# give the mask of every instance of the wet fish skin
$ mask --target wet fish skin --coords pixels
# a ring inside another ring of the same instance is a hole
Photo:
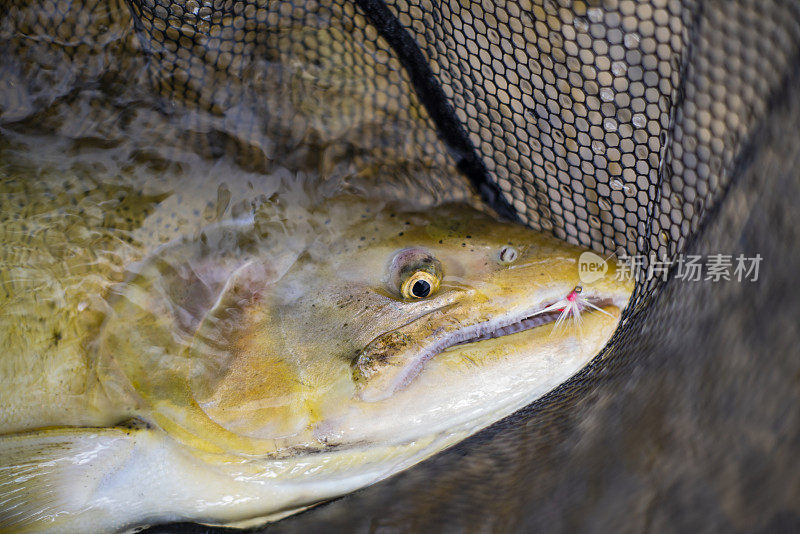
[[[0,464],[15,507],[0,518],[2,528],[41,530],[119,530],[147,523],[184,520],[230,525],[250,519],[267,520],[380,480],[456,442],[547,392],[582,367],[607,341],[630,294],[630,285],[613,281],[613,263],[608,277],[583,287],[583,295],[607,301],[606,313],[585,312],[583,329],[554,332],[551,325],[443,350],[421,359],[418,345],[432,336],[523,317],[567,295],[579,283],[577,260],[582,250],[515,225],[503,224],[465,206],[445,206],[419,213],[399,205],[374,205],[346,196],[309,209],[267,204],[250,218],[224,222],[155,250],[146,260],[129,266],[126,280],[109,291],[107,313],[101,325],[84,333],[91,367],[83,377],[87,384],[73,423],[44,409],[38,421],[35,413],[0,437]],[[354,379],[354,364],[373,340],[412,325],[418,335],[399,351],[411,365],[400,382],[391,378],[397,362],[375,367],[374,383],[381,394],[367,399]],[[423,300],[402,299],[390,268],[393,258],[407,249],[424,251],[440,260],[444,274],[438,291]],[[511,264],[499,260],[503,247],[513,247],[519,255]],[[15,377],[3,375],[5,386]],[[3,402],[14,403],[13,392]]]

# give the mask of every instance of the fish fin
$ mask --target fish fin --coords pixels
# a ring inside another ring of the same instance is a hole
[[[98,487],[102,485],[104,476],[127,460],[134,447],[134,435],[141,430],[135,426],[108,428],[56,428],[0,437],[0,533],[34,530],[60,530],[60,516],[76,514],[84,510]]]

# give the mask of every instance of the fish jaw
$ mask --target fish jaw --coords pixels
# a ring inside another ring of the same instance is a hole
[[[394,443],[455,435],[468,436],[533,402],[576,374],[601,352],[620,322],[621,310],[610,304],[601,311],[593,310],[583,313],[583,328],[557,328],[554,322],[505,336],[452,346],[425,362],[423,370],[404,387],[396,389],[391,396],[368,402],[356,400],[326,414],[326,427],[319,429],[320,438],[329,443],[337,443],[343,448],[355,447],[364,443]]]
[[[565,296],[572,295],[575,287],[568,281],[534,288],[520,291],[524,295],[516,298],[516,304],[506,308],[499,308],[486,299],[477,300],[467,296],[460,302],[440,308],[396,329],[378,336],[359,353],[353,364],[353,380],[356,385],[358,398],[365,402],[378,402],[391,397],[395,392],[408,386],[423,369],[428,361],[445,351],[461,344],[470,343],[479,349],[484,340],[504,338],[511,334],[544,327],[558,321],[559,311],[563,310],[561,302],[569,304]],[[603,309],[610,306],[618,311],[627,304],[629,293],[625,284],[596,290],[592,288],[581,298],[585,309],[600,309],[602,313],[614,315],[614,327],[620,317]],[[570,332],[568,328],[552,328],[549,336],[595,335],[596,332]]]

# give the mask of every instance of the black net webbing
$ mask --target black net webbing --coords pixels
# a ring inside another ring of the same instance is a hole
[[[681,479],[680,463],[657,443],[615,427],[607,432],[642,457],[589,462],[590,451],[562,444],[581,436],[595,447],[614,449],[602,436],[581,434],[575,410],[588,395],[601,405],[590,414],[600,426],[626,423],[611,412],[612,394],[646,403],[647,397],[619,392],[631,380],[671,401],[669,384],[629,378],[637,372],[668,375],[663,379],[690,397],[719,376],[707,367],[699,371],[706,381],[686,381],[693,355],[715,354],[720,345],[686,345],[681,334],[759,294],[779,295],[780,273],[743,296],[742,289],[704,289],[709,305],[682,286],[646,276],[651,259],[672,260],[689,249],[721,254],[741,247],[745,227],[765,239],[750,238],[748,254],[765,242],[777,256],[780,243],[798,242],[790,230],[772,235],[761,219],[794,220],[782,210],[797,188],[791,178],[800,144],[791,103],[800,99],[800,2],[772,0],[574,0],[0,0],[0,132],[27,134],[49,132],[98,148],[125,145],[134,159],[168,162],[176,151],[189,150],[211,160],[228,157],[247,170],[265,176],[281,168],[315,177],[321,187],[347,187],[366,194],[412,198],[426,205],[453,200],[482,202],[502,215],[602,253],[644,257],[635,299],[609,350],[588,369],[511,422],[481,435],[471,467],[461,465],[460,449],[353,499],[370,512],[354,520],[362,530],[433,528],[443,508],[417,501],[413,490],[434,476],[442,479],[422,495],[450,504],[444,516],[464,530],[544,529],[600,531],[615,524],[613,511],[646,518],[631,531],[668,530],[655,503],[667,502],[686,525],[748,531],[800,524],[796,509],[761,523],[730,519],[753,492],[734,495],[689,487],[692,479],[723,486],[726,479],[704,469],[700,457],[685,460],[697,469]],[[729,342],[743,357],[742,369],[753,372],[757,357],[774,358],[782,335],[797,335],[796,324],[771,336]],[[347,529],[348,504],[337,503],[319,514],[298,518],[299,529],[331,522]],[[766,469],[755,444],[730,469]],[[683,490],[711,510],[705,519],[688,514]],[[602,492],[623,496],[627,489],[651,494],[641,498],[603,503]],[[670,425],[670,414],[653,406],[640,419]],[[772,169],[769,183],[786,190],[786,198],[758,183],[759,169]],[[732,398],[733,411],[747,419],[753,415],[737,407],[732,378],[718,394]],[[666,347],[679,353],[677,372],[656,356]],[[699,431],[705,428],[692,406],[675,407]],[[667,432],[665,441],[689,451],[711,445],[683,442]],[[733,336],[749,330],[753,316],[742,316],[730,331]],[[466,484],[487,485],[486,494],[470,488],[461,502],[453,497]],[[636,476],[672,476],[674,484],[645,483]],[[758,207],[762,218],[738,220],[736,215]],[[529,467],[512,476],[516,466],[535,463],[540,458],[553,467]],[[421,514],[420,522],[398,527],[405,514]],[[581,522],[581,517],[606,518],[599,529]],[[382,515],[395,490],[405,499]],[[581,479],[565,458],[590,471]],[[567,505],[584,506],[584,513],[564,510]],[[764,378],[757,387],[782,387]],[[475,503],[495,502],[491,513]],[[661,432],[657,424],[640,432]]]

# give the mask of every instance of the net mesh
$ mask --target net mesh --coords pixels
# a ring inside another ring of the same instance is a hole
[[[48,131],[102,145],[133,139],[135,153],[169,160],[172,150],[189,148],[209,159],[227,155],[249,170],[267,174],[279,167],[315,175],[321,184],[398,197],[413,195],[421,204],[458,200],[479,201],[501,214],[604,254],[642,255],[644,259],[633,305],[608,354],[537,406],[537,421],[556,421],[575,399],[649,350],[637,336],[644,328],[659,329],[651,305],[664,282],[645,275],[653,259],[673,260],[701,237],[743,166],[777,100],[784,101],[800,58],[800,3],[776,1],[608,0],[604,1],[336,0],[0,0],[0,44],[5,56],[0,65],[0,126],[8,131]],[[790,153],[800,144],[796,135],[784,141]],[[537,444],[553,438],[540,433]]]
[[[650,258],[673,259],[698,229],[707,211],[725,194],[737,153],[796,57],[800,28],[797,4],[776,2],[605,1],[479,2],[286,1],[212,1],[132,0],[125,2],[5,0],[2,40],[13,61],[4,64],[3,121],[55,127],[72,135],[108,139],[126,135],[126,121],[142,121],[150,132],[142,141],[142,151],[187,144],[210,158],[231,152],[246,168],[267,172],[276,164],[365,189],[386,189],[400,197],[415,187],[428,202],[466,198],[468,181],[496,211],[604,254],[644,255],[643,274]],[[132,118],[131,102],[157,106],[149,118],[143,105]],[[651,292],[657,281],[640,286],[640,294]]]

